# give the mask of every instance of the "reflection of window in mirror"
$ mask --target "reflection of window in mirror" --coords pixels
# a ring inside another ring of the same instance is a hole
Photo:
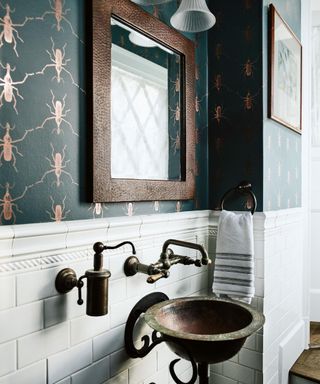
[[[182,62],[180,55],[145,36],[118,20],[112,19],[112,42],[111,97],[111,177],[123,179],[180,180],[181,176],[181,153],[180,148],[181,126],[181,101],[182,95],[180,75]]]

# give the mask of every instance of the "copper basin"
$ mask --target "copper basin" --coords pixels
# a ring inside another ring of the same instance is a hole
[[[190,360],[189,352],[197,363],[218,363],[229,359],[239,352],[247,337],[262,327],[264,323],[264,316],[260,313],[249,306],[241,302],[224,299],[220,299],[204,296],[196,296],[164,301],[149,308],[145,314],[145,320],[148,325],[163,335],[170,349],[182,358]]]

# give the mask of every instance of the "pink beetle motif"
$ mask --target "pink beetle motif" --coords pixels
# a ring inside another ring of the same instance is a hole
[[[9,3],[4,6],[0,3],[0,7],[6,10],[6,13],[4,17],[0,19],[0,26],[4,28],[3,29],[0,34],[0,48],[4,45],[3,41],[4,41],[9,44],[13,44],[13,49],[17,57],[19,57],[16,47],[17,47],[17,39],[21,41],[22,42],[24,42],[22,38],[20,36],[16,28],[14,27],[23,27],[29,20],[33,19],[26,16],[24,22],[20,24],[13,23],[10,14],[15,12],[15,10],[10,8]]]
[[[104,209],[108,209],[106,205],[103,203],[94,203],[93,205],[92,203],[88,209],[88,211],[92,210],[92,214],[93,218],[103,218],[104,216]]]
[[[0,204],[1,210],[0,217],[0,221],[1,225],[3,223],[2,219],[4,219],[4,221],[12,221],[13,219],[13,224],[15,224],[16,220],[16,216],[15,211],[21,213],[22,213],[18,206],[15,202],[23,198],[25,195],[28,189],[32,187],[32,185],[26,187],[21,195],[13,199],[10,193],[10,190],[14,188],[14,186],[10,186],[10,184],[6,182],[5,186],[0,185],[0,187],[5,189],[5,192],[2,199],[0,199]]]
[[[52,78],[52,80],[56,79],[57,83],[64,82],[62,75],[61,77],[62,72],[68,74],[72,82],[72,84],[79,88],[83,92],[85,92],[75,81],[72,74],[69,70],[65,68],[68,63],[72,59],[65,59],[67,42],[63,45],[62,49],[58,48],[55,48],[55,44],[51,36],[52,47],[51,52],[47,50],[46,51],[50,57],[51,63],[45,65],[40,71],[36,72],[36,74],[41,74],[43,75],[46,69],[52,67],[55,69],[56,74]]]
[[[160,212],[160,202],[158,201],[154,201],[153,206],[154,211],[156,212]]]
[[[12,164],[16,172],[18,172],[17,168],[16,167],[16,157],[13,151],[14,149],[18,155],[22,157],[24,156],[19,152],[18,148],[15,144],[24,140],[28,133],[29,133],[34,130],[32,129],[26,130],[24,134],[20,139],[14,140],[12,138],[10,134],[10,131],[14,130],[16,126],[10,127],[10,123],[6,123],[4,127],[1,123],[0,125],[5,131],[5,133],[2,139],[0,137],[0,148],[3,148],[0,152],[0,167],[2,166],[1,159],[2,158],[7,162],[13,162]]]
[[[198,114],[200,111],[201,107],[201,103],[203,100],[203,99],[207,97],[207,94],[206,94],[200,98],[199,99],[198,95],[196,95],[195,100],[195,110]]]
[[[38,20],[44,20],[44,18],[48,15],[52,15],[54,16],[56,20],[56,24],[52,26],[56,27],[58,32],[63,30],[61,23],[63,21],[67,24],[68,24],[70,28],[73,35],[80,40],[81,43],[85,43],[79,37],[76,33],[70,21],[66,18],[67,14],[72,10],[70,9],[64,9],[65,5],[65,1],[59,0],[53,0],[53,2],[49,0],[49,4],[52,11],[48,11],[44,12],[42,16],[35,18]]]
[[[52,116],[45,119],[40,126],[36,127],[36,129],[42,129],[48,121],[54,120],[56,127],[51,132],[55,132],[59,135],[62,131],[63,134],[63,129],[61,128],[61,124],[64,123],[69,127],[74,135],[78,136],[78,133],[75,132],[73,128],[71,123],[66,120],[65,118],[70,110],[70,109],[65,110],[65,108],[66,102],[65,102],[67,95],[63,97],[62,101],[58,100],[55,100],[55,97],[52,90],[50,90],[52,97],[51,104],[53,105],[46,104],[49,109]]]
[[[54,200],[51,195],[50,198],[52,203],[51,208],[51,210],[53,212],[47,211],[45,212],[48,213],[49,217],[56,222],[60,222],[66,218],[67,216],[71,211],[72,210],[69,210],[65,211],[65,205],[66,195],[62,201],[62,204],[56,204],[56,206]]]
[[[125,214],[130,217],[134,215],[135,211],[134,203],[133,203],[129,202],[131,203],[126,203]]]
[[[246,62],[243,65],[243,73],[245,77],[252,77],[255,69],[255,64],[257,61],[258,60],[253,61],[248,58]]]
[[[178,73],[176,78],[177,79],[173,81],[172,79],[171,81],[173,84],[173,90],[174,94],[179,93],[180,91],[180,77]]]
[[[245,8],[246,9],[248,10],[252,8],[252,0],[244,0],[244,4]]]
[[[200,78],[200,74],[199,65],[196,65],[195,68],[195,79],[198,81]]]
[[[171,144],[172,150],[173,148],[174,155],[179,151],[181,147],[180,132],[178,131],[177,130],[176,137],[171,137],[170,135]]]
[[[70,161],[70,159],[65,161],[65,151],[67,146],[66,145],[63,147],[62,154],[58,152],[54,153],[54,148],[52,144],[53,143],[50,143],[51,149],[52,147],[52,151],[51,155],[52,159],[46,158],[49,162],[51,169],[51,170],[46,171],[42,177],[36,184],[42,183],[47,175],[53,173],[55,174],[56,180],[52,183],[54,183],[59,187],[62,183],[61,178],[62,174],[66,174],[70,179],[72,183],[72,184],[79,185],[74,180],[72,176],[69,172],[65,171],[65,169],[67,165]]]
[[[257,94],[253,96],[249,90],[246,95],[241,99],[243,99],[244,109],[248,111],[250,111],[253,109],[254,101],[255,97],[256,99]]]
[[[216,120],[219,125],[224,117],[223,108],[221,105],[217,105],[214,110],[214,120]]]
[[[2,107],[3,103],[3,98],[6,102],[11,103],[13,102],[13,107],[16,113],[17,114],[18,114],[17,107],[16,109],[17,100],[15,94],[23,100],[24,99],[22,95],[20,94],[18,89],[15,85],[23,84],[29,76],[35,75],[32,73],[26,74],[23,80],[21,81],[13,81],[11,76],[11,72],[13,72],[17,69],[15,67],[11,68],[11,66],[8,62],[5,67],[0,61],[0,65],[6,72],[5,76],[2,79],[0,76],[0,87],[3,87],[3,90],[0,95],[0,108]]]
[[[222,87],[222,76],[221,74],[217,74],[216,76],[215,74],[214,81],[214,89],[216,89],[219,93]]]
[[[171,107],[170,109],[172,113],[172,114],[171,118],[172,117],[174,121],[174,123],[175,125],[175,122],[179,122],[180,120],[180,112],[181,112],[179,103],[177,103],[176,106],[176,108],[172,109]]]

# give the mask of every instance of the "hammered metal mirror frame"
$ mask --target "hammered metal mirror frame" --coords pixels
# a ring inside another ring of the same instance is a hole
[[[195,97],[194,93],[195,83],[195,50],[194,43],[140,8],[140,7],[128,0],[93,0],[92,5],[92,106],[89,118],[93,128],[93,154],[93,202],[100,202],[143,201],[158,200],[185,200],[194,198],[195,182],[195,110],[194,103]],[[161,180],[115,179],[111,178],[111,46],[112,42],[111,29],[111,19],[112,15],[142,33],[181,55],[183,61],[184,69],[182,78],[184,91],[181,112],[182,125],[181,144],[182,159],[181,164],[181,181]]]

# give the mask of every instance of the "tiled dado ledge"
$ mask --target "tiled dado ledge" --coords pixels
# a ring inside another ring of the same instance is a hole
[[[217,224],[219,216],[219,211],[199,211],[128,217],[121,217],[91,220],[68,221],[57,223],[46,223],[6,226],[0,226],[0,273],[15,273],[28,270],[44,268],[70,261],[79,261],[90,258],[93,254],[92,245],[97,241],[111,244],[125,240],[134,240],[139,254],[142,245],[152,246],[171,237],[173,232],[182,238],[193,233],[195,229],[202,231],[211,237],[215,238],[217,233]],[[278,231],[278,228],[301,220],[302,210],[298,209],[254,213],[254,231],[255,239],[258,243],[264,240],[265,236],[269,236]],[[110,255],[124,252],[125,250],[107,251]],[[214,253],[214,249],[208,249],[210,253]],[[210,246],[214,248],[214,244]]]
[[[208,235],[210,211],[191,211],[178,213],[103,219],[74,221],[55,223],[45,223],[8,226],[0,227],[0,273],[14,273],[53,266],[66,262],[84,260],[92,257],[93,253],[92,246],[97,241],[112,244],[126,240],[130,240],[134,242],[138,253],[143,252],[143,248],[150,248],[173,236],[183,239],[196,232],[198,238],[203,233],[204,237]],[[108,251],[109,255],[125,253],[131,248]],[[216,235],[216,228],[211,228],[211,235]],[[159,248],[157,254],[153,257],[156,259],[161,249]]]

